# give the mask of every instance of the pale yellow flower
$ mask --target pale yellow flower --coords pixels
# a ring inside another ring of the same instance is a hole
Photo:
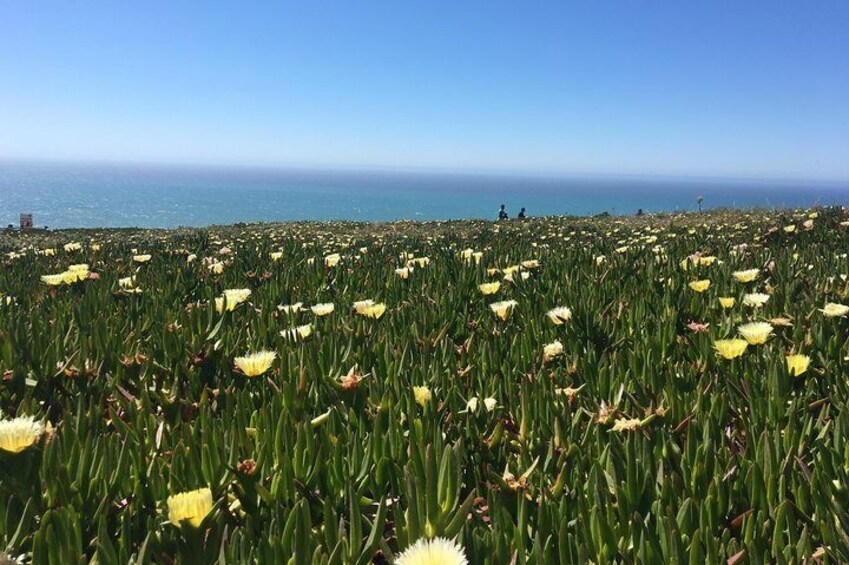
[[[169,513],[169,521],[176,526],[186,523],[194,528],[198,528],[201,524],[206,516],[211,512],[213,506],[212,491],[208,488],[201,488],[196,490],[177,494],[168,497],[167,502]]]
[[[504,301],[501,301],[490,304],[491,309],[501,320],[506,320],[517,304],[516,300],[508,300]]]
[[[68,243],[63,246],[65,251],[67,252],[76,251],[81,249],[81,244],[77,242],[70,242],[72,243]]]
[[[310,308],[314,315],[319,317],[328,315],[334,311],[335,307],[333,303],[321,303],[314,305]]]
[[[356,301],[353,304],[353,310],[358,314],[363,314],[365,310],[374,305],[376,301],[369,299],[364,300]]]
[[[271,252],[270,256],[273,262],[274,261],[279,261],[283,256],[283,252],[278,251],[276,252]]]
[[[61,274],[45,275],[41,276],[41,281],[50,286],[58,286],[66,283],[65,273],[59,273]]]
[[[415,400],[420,406],[424,407],[430,402],[432,398],[432,394],[429,388],[425,386],[414,386],[413,389]]]
[[[531,269],[539,267],[540,263],[539,260],[526,260],[521,263],[521,266],[526,269]]]
[[[131,289],[135,287],[135,283],[136,277],[134,276],[130,276],[126,277],[120,278],[118,280],[119,287],[122,289]]]
[[[795,231],[796,230],[796,226],[793,224],[789,224],[791,225],[784,226],[783,230],[787,233],[791,233]]]
[[[738,282],[745,283],[754,281],[758,276],[760,272],[759,269],[747,269],[749,270],[735,271],[731,274]]]
[[[134,255],[133,257],[133,261],[137,263],[145,263],[150,261],[152,257],[150,254],[141,254],[139,255]]]
[[[725,359],[732,359],[741,356],[745,351],[748,346],[748,341],[741,339],[723,339],[714,342],[714,346],[718,354]]]
[[[773,327],[771,324],[764,322],[754,322],[742,325],[738,327],[738,332],[749,344],[754,345],[764,344],[771,335],[773,331]]]
[[[7,420],[0,420],[0,450],[11,453],[19,453],[33,445],[40,439],[44,432],[44,425],[30,416],[31,417],[18,417]]]
[[[467,565],[468,561],[462,547],[453,541],[440,537],[429,539],[423,537],[404,550],[395,560],[396,565]]]
[[[324,258],[324,262],[326,267],[334,267],[339,263],[341,259],[341,255],[338,253],[335,253],[328,255]]]
[[[226,311],[232,311],[240,304],[248,299],[253,292],[249,289],[228,289],[223,292],[223,296],[215,299],[216,310],[220,313],[224,311],[226,303]]]
[[[387,308],[386,304],[382,303],[376,303],[365,306],[357,311],[361,315],[369,318],[378,319],[383,315]]]
[[[270,351],[262,351],[255,353],[251,353],[245,356],[234,358],[234,365],[247,377],[255,377],[264,373],[270,369],[277,356],[276,352]]]
[[[810,359],[807,355],[801,354],[792,355],[786,356],[786,362],[789,374],[792,376],[798,376],[806,372],[810,363]]]
[[[501,283],[499,282],[492,282],[490,283],[484,283],[479,285],[478,287],[480,291],[483,295],[490,295],[496,293],[500,289]]]
[[[744,305],[755,308],[763,306],[770,298],[770,294],[760,293],[752,293],[744,295],[743,300]]]
[[[312,324],[306,324],[304,325],[296,326],[296,327],[281,331],[280,336],[295,340],[300,339],[305,339],[311,335],[312,331]]]
[[[572,312],[569,308],[564,306],[560,306],[549,310],[546,314],[550,321],[556,325],[561,325],[566,322],[570,320],[572,316]]]
[[[704,280],[693,281],[689,283],[689,287],[694,291],[700,293],[706,291],[710,287],[711,281],[706,279]]]
[[[713,256],[702,256],[698,258],[698,262],[700,266],[709,266],[713,264],[717,259],[717,257]]]
[[[849,306],[841,304],[835,303],[827,303],[824,308],[819,310],[826,316],[829,317],[843,317],[849,314]]]
[[[412,267],[405,267],[401,268],[395,269],[395,274],[400,278],[405,280],[408,279],[410,274],[412,270]]]
[[[737,300],[733,297],[721,297],[720,296],[719,301],[722,307],[723,308],[727,309],[731,308],[735,305],[736,301]]]
[[[553,358],[562,354],[564,349],[562,343],[558,340],[544,346],[543,353],[543,357],[545,361],[547,361]]]
[[[287,305],[278,305],[278,310],[287,314],[293,314],[301,311],[303,304],[301,301],[296,303]]]

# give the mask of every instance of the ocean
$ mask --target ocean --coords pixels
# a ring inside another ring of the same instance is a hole
[[[528,215],[634,214],[640,207],[646,212],[696,210],[698,196],[703,196],[705,209],[720,207],[804,207],[816,205],[849,205],[849,182],[760,181],[749,180],[641,177],[481,175],[386,171],[354,171],[125,164],[97,164],[0,161],[0,226],[18,224],[20,212],[32,213],[35,227],[63,228],[126,227],[165,228],[246,222],[268,222],[294,220],[351,220],[355,221],[436,220],[467,218],[495,219],[502,202],[512,217],[524,206]]]

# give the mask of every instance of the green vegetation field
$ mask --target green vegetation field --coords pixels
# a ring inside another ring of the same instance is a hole
[[[797,211],[718,212],[635,218],[545,218],[497,223],[286,224],[166,231],[112,230],[0,236],[0,563],[234,563],[357,564],[730,563],[849,562],[849,280],[849,215],[839,208]]]

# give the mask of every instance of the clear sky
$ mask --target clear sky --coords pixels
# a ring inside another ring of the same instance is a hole
[[[9,0],[0,3],[0,157],[279,165],[414,167],[486,171],[696,175],[849,180],[849,2],[760,0],[651,2],[631,0],[572,2],[492,1],[338,1],[278,2]]]

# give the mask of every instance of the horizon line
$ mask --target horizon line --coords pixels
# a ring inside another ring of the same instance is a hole
[[[232,170],[250,170],[371,173],[426,174],[460,176],[554,178],[616,178],[627,179],[640,178],[666,180],[731,182],[736,181],[790,183],[807,182],[821,184],[849,184],[849,178],[822,177],[812,176],[770,176],[751,174],[680,173],[653,171],[622,171],[527,169],[488,167],[451,167],[420,165],[363,164],[314,162],[310,163],[222,162],[212,162],[196,160],[178,160],[59,157],[32,157],[10,156],[0,154],[0,163],[30,163],[142,167],[160,167]]]

